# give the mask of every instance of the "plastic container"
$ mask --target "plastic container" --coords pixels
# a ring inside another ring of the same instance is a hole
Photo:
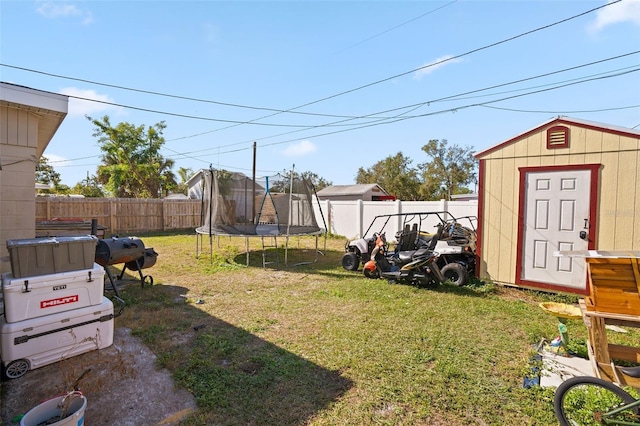
[[[5,375],[11,379],[19,377],[30,370],[69,358],[79,354],[110,346],[113,342],[114,326],[114,307],[110,299],[103,297],[103,302],[99,305],[82,308],[13,323],[6,323],[0,317],[0,357],[5,367]]]
[[[7,240],[6,244],[9,252],[12,274],[14,278],[30,277],[79,270],[89,269],[93,267],[98,239],[92,235],[73,237],[56,237]]]
[[[84,426],[84,415],[87,404],[87,399],[79,392],[71,392],[66,395],[60,396],[49,400],[42,403],[28,411],[23,417],[20,422],[20,426],[36,426],[42,424],[53,426]],[[50,422],[62,416],[63,418],[53,423]]]
[[[92,263],[92,268],[83,270],[31,277],[14,278],[11,273],[2,274],[2,290],[4,301],[4,311],[6,322],[11,323],[71,310],[101,304],[103,300],[105,269],[96,263]]]

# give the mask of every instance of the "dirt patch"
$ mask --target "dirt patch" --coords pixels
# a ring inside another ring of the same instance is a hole
[[[0,424],[11,424],[12,420],[44,401],[65,393],[77,386],[87,399],[84,423],[92,425],[175,425],[197,409],[194,397],[186,390],[175,387],[170,373],[164,369],[156,369],[156,356],[126,328],[115,328],[112,346],[80,355],[30,371],[20,378],[2,382],[0,386]]]

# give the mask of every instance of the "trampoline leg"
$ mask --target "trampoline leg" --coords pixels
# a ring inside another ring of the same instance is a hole
[[[285,266],[288,266],[288,246],[289,238],[288,234],[285,238]]]
[[[245,241],[246,255],[246,265],[248,268],[249,264],[249,238],[247,237],[245,237]]]

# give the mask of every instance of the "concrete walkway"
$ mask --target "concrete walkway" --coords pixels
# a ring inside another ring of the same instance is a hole
[[[89,425],[176,425],[188,415],[197,409],[194,397],[186,390],[175,388],[171,375],[167,370],[155,368],[156,356],[125,328],[117,328],[114,332],[114,343],[109,347],[93,351],[33,370],[16,379],[2,382],[0,386],[0,424],[10,425],[16,416],[23,414],[44,401],[71,391],[75,382],[88,400],[85,414],[85,423]]]
[[[556,354],[542,349],[539,353],[542,357],[543,367],[540,377],[540,386],[545,387],[557,387],[564,381],[572,377],[579,376],[594,376],[591,360],[573,356],[565,356]]]

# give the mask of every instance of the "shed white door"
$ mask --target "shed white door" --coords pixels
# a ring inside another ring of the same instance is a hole
[[[552,171],[530,172],[526,173],[526,203],[524,237],[524,252],[522,258],[522,279],[574,289],[584,289],[586,284],[586,262],[582,259],[552,256],[554,251],[588,250],[588,245],[591,172],[587,170],[565,170],[563,171]],[[580,232],[585,231],[588,238],[581,238]]]

